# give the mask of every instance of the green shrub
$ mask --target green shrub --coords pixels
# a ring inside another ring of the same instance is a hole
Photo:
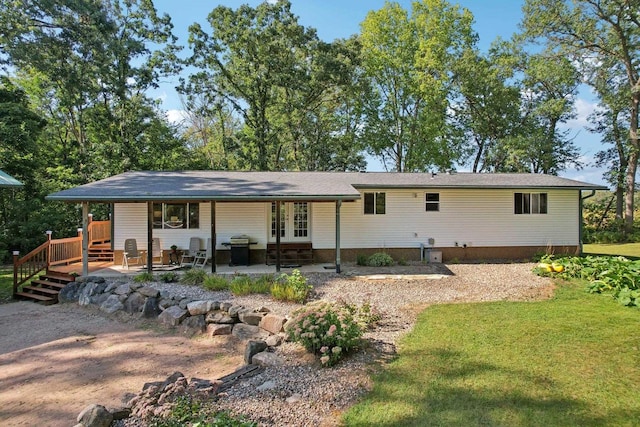
[[[152,417],[148,425],[151,427],[182,427],[188,425],[202,427],[254,427],[258,424],[240,418],[236,418],[225,412],[221,412],[213,413],[207,410],[205,406],[199,401],[187,396],[177,398],[169,416],[164,418],[158,417]]]
[[[287,322],[286,332],[290,340],[302,344],[306,350],[320,356],[320,362],[326,366],[332,366],[359,344],[363,332],[361,327],[350,312],[344,305],[328,303],[322,300],[309,304],[293,312],[291,321]]]
[[[304,303],[313,287],[307,284],[307,279],[302,275],[298,269],[294,269],[290,275],[282,274],[279,278],[277,282],[272,285],[271,290],[271,294],[274,299],[282,301],[289,301],[293,302]]]
[[[589,281],[587,290],[591,293],[610,293],[615,300],[622,305],[640,307],[640,260],[635,261],[619,256],[612,257],[604,256],[569,257],[556,257],[549,255],[542,258],[541,262],[548,265],[562,265],[562,272],[556,272],[544,265],[538,265],[533,271],[539,275],[556,277],[566,279],[578,278]]]
[[[404,258],[403,257],[398,260],[398,265],[402,266],[406,266],[408,265],[408,261]]]
[[[224,276],[214,275],[210,275],[205,278],[202,286],[207,290],[216,291],[221,291],[229,289],[229,282]]]
[[[179,278],[178,274],[175,272],[166,272],[159,275],[159,278],[162,282],[167,283],[171,283],[176,282],[180,279]]]
[[[239,296],[251,294],[253,285],[252,279],[246,275],[236,275],[230,283],[229,288],[232,294],[236,296]]]
[[[375,267],[386,266],[390,266],[394,264],[394,261],[392,257],[386,253],[382,252],[378,252],[380,253],[375,253],[368,258],[367,265]]]
[[[366,255],[362,254],[357,254],[356,263],[361,266],[367,266],[368,264],[368,258]]]
[[[154,281],[154,277],[152,273],[146,272],[144,272],[134,276],[133,281],[136,283],[143,283],[152,282]]]
[[[362,329],[370,328],[376,325],[382,318],[382,313],[371,305],[369,302],[365,302],[359,306],[355,304],[340,300],[337,304],[350,313]]]
[[[254,281],[252,286],[253,288],[253,292],[263,294],[269,294],[273,285],[276,281],[275,276],[271,274],[267,274],[261,276]]]
[[[187,270],[180,280],[180,283],[187,285],[191,285],[200,286],[208,276],[207,272],[203,269],[197,268],[192,268],[189,270]]]

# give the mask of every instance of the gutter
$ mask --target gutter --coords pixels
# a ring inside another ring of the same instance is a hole
[[[583,215],[583,201],[594,196],[597,190],[592,189],[590,194],[585,196],[581,196],[579,202],[579,251],[580,251],[579,255],[582,256],[583,254],[583,230],[584,226]]]

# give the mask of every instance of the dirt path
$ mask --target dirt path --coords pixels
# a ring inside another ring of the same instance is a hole
[[[73,304],[44,307],[27,301],[0,305],[0,426],[74,426],[77,414],[89,403],[98,403],[108,406],[118,406],[125,392],[139,392],[145,382],[162,380],[175,371],[180,371],[188,377],[214,379],[232,371],[242,364],[243,347],[232,340],[204,338],[190,339],[147,327],[138,322],[123,323]]]

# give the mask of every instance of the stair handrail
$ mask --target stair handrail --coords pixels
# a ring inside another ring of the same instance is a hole
[[[51,233],[47,232],[48,239],[38,247],[31,251],[23,257],[19,259],[19,251],[13,251],[13,264],[14,268],[13,287],[13,297],[15,298],[20,286],[25,283],[41,271],[48,268],[49,264],[49,250],[51,242]]]
[[[92,221],[88,225],[88,233],[89,245],[93,244],[97,242],[101,243],[105,243],[111,241],[111,220],[101,221]]]

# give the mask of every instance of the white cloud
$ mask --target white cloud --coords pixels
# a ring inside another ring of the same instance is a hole
[[[597,104],[592,102],[587,101],[581,98],[577,98],[575,103],[575,107],[576,117],[563,125],[568,128],[577,128],[584,127],[589,125],[588,116],[594,112],[597,108]]]
[[[183,110],[179,110],[174,109],[166,111],[165,115],[167,119],[170,123],[178,125],[182,123],[185,120],[186,116],[186,112]]]

